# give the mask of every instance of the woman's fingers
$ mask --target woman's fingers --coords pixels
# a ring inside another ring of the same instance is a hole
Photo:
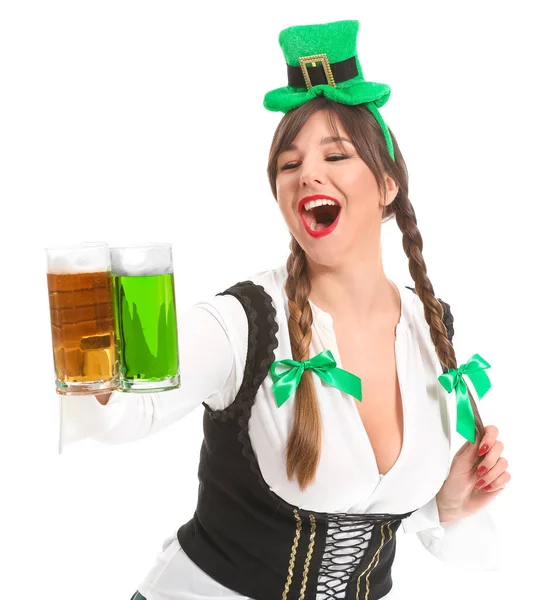
[[[510,481],[511,477],[510,472],[504,471],[501,475],[488,484],[483,484],[485,485],[479,489],[483,492],[494,492],[500,489],[504,488],[505,485]]]
[[[496,465],[504,450],[504,446],[503,441],[497,440],[486,454],[477,468],[476,473],[478,477],[482,477],[486,474]]]
[[[478,479],[475,488],[485,492],[495,492],[502,488],[511,480],[511,474],[507,471],[508,463],[507,459],[501,456],[504,450],[504,446],[503,442],[497,439],[498,435],[498,429],[493,425],[485,427],[485,434],[479,448],[478,455],[484,457],[476,471]]]
[[[483,475],[478,475],[479,479],[475,487],[484,491],[493,491],[493,484],[495,484],[495,490],[503,486],[510,479],[510,475],[506,470],[509,462],[503,457],[501,457],[497,460],[496,464]],[[492,486],[489,489],[485,489],[490,485]],[[499,478],[501,480],[500,485],[498,482]],[[508,479],[506,479],[506,475],[508,475]]]
[[[479,446],[478,455],[481,456],[485,454],[493,447],[496,442],[499,432],[497,427],[493,425],[489,425],[485,427],[485,434],[481,441]]]
[[[485,427],[485,434],[480,441],[477,437],[474,443],[467,441],[460,447],[455,456],[468,464],[469,466],[475,461],[476,455],[481,456],[486,455],[495,444],[499,433],[497,427],[493,425],[489,425]]]

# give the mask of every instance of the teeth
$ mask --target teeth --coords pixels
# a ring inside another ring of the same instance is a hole
[[[313,229],[311,230],[316,231],[316,222],[313,222],[309,224],[310,229]]]
[[[317,200],[313,200],[308,202],[304,204],[304,209],[307,211],[311,210],[316,207],[318,206],[327,205],[338,205],[335,201],[327,199],[319,199]]]

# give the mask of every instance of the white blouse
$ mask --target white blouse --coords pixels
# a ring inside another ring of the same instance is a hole
[[[302,492],[296,481],[287,480],[284,453],[293,420],[293,404],[290,399],[279,408],[272,392],[273,381],[269,373],[258,390],[249,423],[249,436],[264,478],[271,490],[290,503],[305,510],[338,513],[401,513],[417,511],[402,521],[403,531],[416,533],[425,547],[440,560],[473,568],[496,569],[498,562],[495,527],[486,509],[468,518],[441,524],[435,497],[449,473],[452,436],[455,432],[455,399],[446,393],[437,378],[442,372],[418,296],[403,286],[397,286],[402,300],[401,318],[396,328],[395,355],[403,409],[403,445],[398,459],[386,474],[380,474],[371,444],[361,420],[353,397],[325,383],[312,371],[322,419],[322,451],[314,483]],[[105,443],[121,443],[145,437],[180,419],[204,401],[214,410],[224,409],[234,400],[242,382],[247,350],[248,323],[245,311],[236,297],[215,296],[197,304],[178,317],[181,388],[159,393],[128,394],[114,391],[107,405],[101,405],[94,396],[61,397],[61,446],[89,437]],[[157,563],[137,589],[148,600],[203,600],[217,598],[241,600],[242,596],[217,583],[192,562],[182,550],[174,532],[164,543]],[[285,265],[249,277],[253,282],[262,286],[272,299],[279,328],[275,360],[292,358],[288,328],[288,300],[284,290],[287,274]],[[310,302],[313,318],[310,358],[327,349],[332,352],[338,367],[342,368],[331,315]],[[397,600],[396,582],[384,600]]]

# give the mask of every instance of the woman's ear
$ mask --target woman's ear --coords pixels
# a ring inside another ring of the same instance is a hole
[[[398,193],[399,187],[393,178],[388,175],[385,175],[386,194],[383,200],[383,205],[387,206],[394,201]]]

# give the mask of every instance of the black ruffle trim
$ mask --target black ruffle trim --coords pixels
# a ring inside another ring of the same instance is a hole
[[[218,295],[233,295],[241,302],[247,316],[248,324],[248,338],[247,353],[242,384],[233,402],[223,410],[213,410],[204,402],[202,403],[211,418],[224,422],[238,414],[250,403],[248,413],[253,405],[255,395],[259,386],[267,375],[268,370],[274,359],[274,351],[278,345],[278,341],[276,335],[279,329],[278,325],[275,319],[276,313],[272,300],[263,287],[251,281],[243,281],[234,285]],[[259,337],[258,312],[253,308],[251,299],[245,291],[249,285],[261,296],[260,300],[267,313],[268,334],[269,340],[266,356],[261,362],[254,376],[255,361],[259,348]]]
[[[223,422],[239,413],[238,423],[239,427],[238,439],[242,446],[242,454],[249,462],[250,468],[257,477],[262,487],[270,494],[271,490],[264,479],[251,444],[249,433],[249,421],[257,390],[267,376],[269,369],[275,358],[274,351],[278,346],[277,334],[279,327],[276,318],[276,313],[271,296],[267,293],[263,287],[251,281],[244,281],[233,286],[220,295],[231,294],[238,298],[243,306],[248,318],[248,345],[244,376],[240,389],[233,403],[222,411],[209,411],[209,415]],[[261,316],[266,316],[268,344],[263,358],[257,367],[255,363],[256,357],[260,356],[258,312],[253,306],[251,296],[246,292],[250,285],[259,295],[259,302],[264,311]]]

